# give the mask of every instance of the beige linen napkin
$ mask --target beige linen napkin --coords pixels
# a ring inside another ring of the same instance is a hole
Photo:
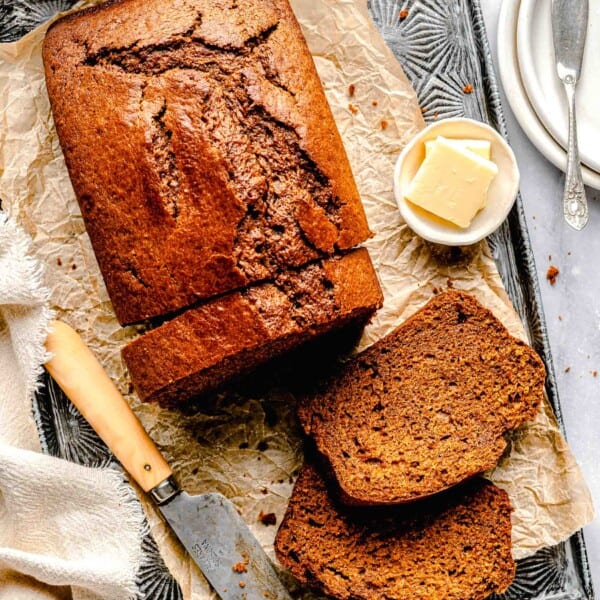
[[[114,469],[92,469],[41,454],[38,436],[33,419],[31,402],[46,355],[44,341],[52,313],[49,308],[48,291],[42,284],[43,276],[40,264],[30,256],[30,241],[21,229],[0,212],[0,600],[67,598],[78,600],[128,600],[136,597],[135,577],[140,561],[144,522],[142,510],[130,488],[124,484],[124,474]]]

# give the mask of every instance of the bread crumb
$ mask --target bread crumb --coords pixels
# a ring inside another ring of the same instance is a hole
[[[63,264],[61,259],[59,256],[56,261],[56,262],[59,267]]]
[[[247,566],[249,563],[249,557],[248,555],[245,551],[241,553],[243,560],[233,565],[232,570],[237,573],[244,573],[248,571]]]
[[[571,369],[572,368],[569,367],[565,368],[565,373],[569,373]]]
[[[73,269],[71,270],[76,270],[77,268],[77,266],[74,262],[71,267]]]
[[[258,519],[263,525],[267,526],[272,525],[276,525],[277,521],[277,519],[275,513],[271,512],[272,513],[265,513],[261,510],[258,517]]]
[[[425,114],[427,112],[427,108],[423,107],[420,107],[420,110],[421,114]]]
[[[399,16],[400,20],[405,20],[409,15],[409,9],[406,9],[406,8],[399,11]]]
[[[548,258],[549,261],[552,261],[552,255],[549,255]]]
[[[354,105],[350,103],[348,106],[349,111],[353,114],[355,115],[359,112],[357,107]]]
[[[571,256],[571,252],[570,251],[566,254],[569,256]]]
[[[354,84],[350,84],[348,88],[348,95],[349,97],[353,97],[355,93],[356,88]]]
[[[373,100],[371,103],[373,107],[377,107],[378,106],[378,102],[377,100]]]
[[[466,94],[471,94],[474,90],[473,85],[469,83],[470,84],[466,84],[463,88],[463,92]]]
[[[382,130],[386,130],[388,126],[388,121],[386,120],[382,120],[381,123],[381,128]]]
[[[558,276],[560,272],[560,271],[556,266],[552,265],[551,264],[548,268],[546,275],[546,279],[550,282],[551,285],[555,285]]]
[[[594,370],[592,374],[594,378],[595,377],[596,378],[598,374],[598,371],[596,370]]]
[[[563,319],[563,318],[560,314],[558,317],[559,322],[560,321],[564,320]]]
[[[244,581],[240,581],[239,583],[239,587],[241,588],[245,588],[246,584]]]

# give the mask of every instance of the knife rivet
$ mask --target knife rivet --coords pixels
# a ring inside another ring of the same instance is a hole
[[[150,471],[151,469],[151,465],[147,464],[146,465],[145,463],[144,468],[146,471]]]

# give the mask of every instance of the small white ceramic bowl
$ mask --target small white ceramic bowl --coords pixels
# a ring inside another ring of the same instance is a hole
[[[413,138],[403,150],[397,160],[394,172],[394,190],[395,198],[403,218],[411,229],[421,237],[431,242],[448,246],[465,246],[473,244],[483,239],[499,227],[509,214],[518,193],[520,176],[513,151],[497,131],[481,122],[465,118],[452,118],[438,121],[430,125]],[[498,168],[498,173],[490,185],[486,206],[476,215],[468,228],[463,229],[434,216],[406,200],[404,195],[425,157],[425,141],[434,140],[439,136],[450,138],[460,138],[489,140],[491,144],[491,158]]]

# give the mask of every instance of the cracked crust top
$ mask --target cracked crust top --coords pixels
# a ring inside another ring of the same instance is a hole
[[[43,44],[46,79],[56,126],[82,214],[117,315],[123,325],[170,313],[203,299],[262,280],[272,279],[282,271],[357,245],[370,235],[351,170],[308,49],[287,0],[252,1],[178,0],[121,0],[76,13],[54,23]]]
[[[174,406],[218,388],[231,379],[304,342],[311,340],[327,331],[355,322],[363,324],[382,303],[383,299],[367,250],[361,247],[343,255],[323,260],[283,273],[272,282],[259,284],[209,301],[180,315],[129,343],[121,350],[132,381],[141,400]]]

